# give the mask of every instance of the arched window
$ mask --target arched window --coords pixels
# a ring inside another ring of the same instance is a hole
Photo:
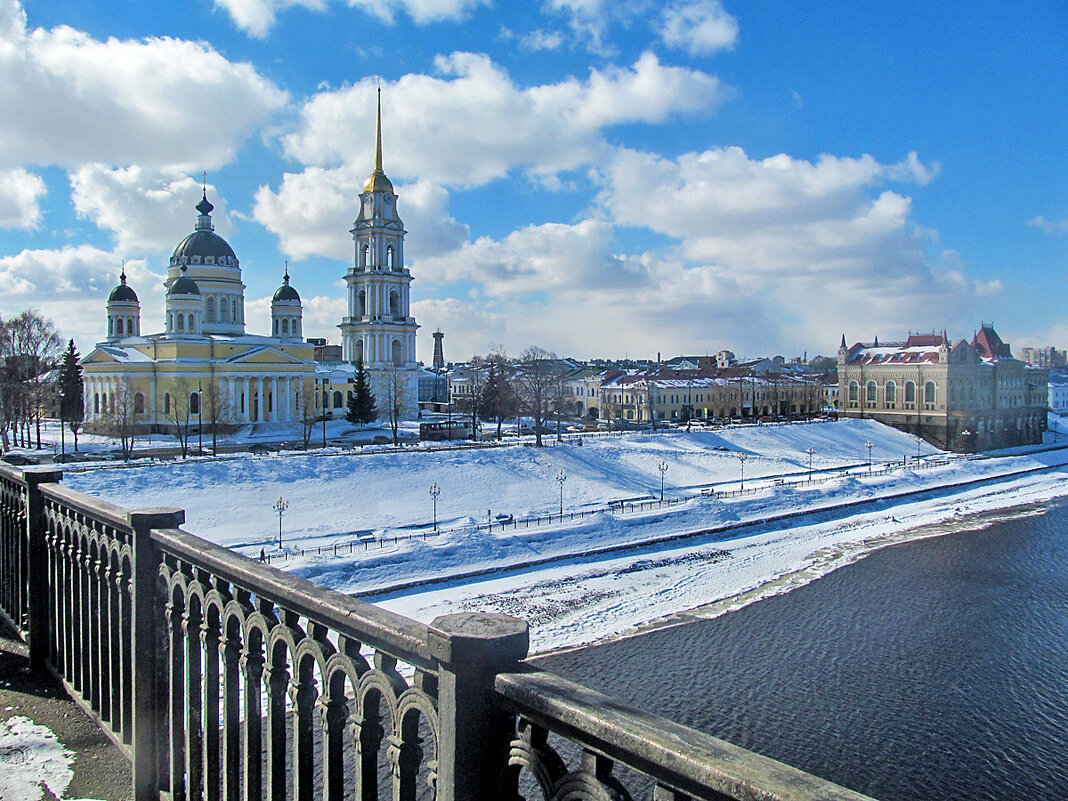
[[[394,316],[400,315],[400,297],[398,292],[394,290],[389,293],[389,313]]]
[[[228,312],[228,305],[227,301],[225,297],[220,299],[220,303],[219,307],[220,311],[220,322],[228,322],[229,317]]]
[[[392,363],[396,366],[402,366],[404,362],[403,344],[395,338],[392,343]]]
[[[100,411],[100,393],[94,393],[94,413],[99,415]]]
[[[273,324],[273,333],[275,337],[279,337],[279,321],[276,317]]]
[[[233,298],[231,301],[231,318],[234,323],[240,322],[238,314],[237,303],[237,299]]]
[[[108,404],[108,396],[106,392],[101,394],[101,408],[103,413],[106,414],[110,411]]]
[[[369,244],[365,243],[360,246],[360,255],[359,264],[361,268],[367,268],[369,257]]]
[[[165,415],[169,415],[171,410],[171,399],[169,393],[165,393],[164,400],[164,411]]]
[[[333,391],[333,408],[341,408],[343,405],[343,397],[341,391]]]
[[[114,325],[115,319],[108,317],[108,333],[109,337],[114,335]]]
[[[868,381],[866,387],[866,403],[873,404],[877,402],[877,384],[873,381]]]
[[[924,386],[924,403],[932,404],[935,403],[936,391],[935,382],[926,382]]]
[[[289,333],[289,321],[285,317],[282,321],[282,336],[288,337]]]
[[[907,403],[916,403],[916,384],[910,380],[905,386],[905,390],[904,401]]]
[[[358,291],[356,299],[356,317],[362,317],[366,315],[366,292],[362,289]]]
[[[387,269],[392,271],[394,268],[394,248],[391,246],[387,246],[386,251],[386,265]]]
[[[209,322],[215,322],[215,301],[214,297],[208,297],[206,300],[206,320]]]
[[[200,415],[200,399],[198,393],[195,392],[190,394],[189,403],[189,408],[190,414],[196,415]]]
[[[144,414],[144,397],[142,393],[136,393],[134,397],[134,414]]]
[[[177,323],[177,329],[176,329],[178,333],[184,333],[185,329],[185,316],[182,314],[178,314],[176,319]]]
[[[896,382],[890,381],[886,383],[885,392],[885,400],[887,404],[896,403]]]
[[[355,361],[364,361],[364,343],[362,339],[359,340],[357,340],[355,348]]]
[[[267,395],[267,409],[268,413],[273,413],[273,392],[269,392]]]
[[[136,318],[128,318],[126,327],[127,335],[135,335],[138,333],[136,329]]]
[[[188,316],[188,331],[191,333],[195,333],[195,320],[194,316],[191,312]]]
[[[856,402],[859,398],[859,383],[855,381],[851,381],[848,386],[848,400]]]

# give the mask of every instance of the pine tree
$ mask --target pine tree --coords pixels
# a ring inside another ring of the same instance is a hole
[[[82,375],[82,369],[79,363],[80,357],[75,347],[73,339],[71,339],[66,350],[63,355],[59,375],[59,400],[61,424],[67,424],[74,437],[74,451],[78,449],[77,437],[84,418],[84,395]]]
[[[354,390],[347,400],[346,409],[346,421],[356,425],[374,422],[378,416],[376,400],[371,388],[368,376],[361,358],[356,361],[356,373]]]

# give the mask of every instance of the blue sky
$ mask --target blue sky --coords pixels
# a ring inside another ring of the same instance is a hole
[[[740,355],[832,353],[843,331],[851,341],[937,329],[968,338],[981,321],[992,322],[1012,345],[1068,345],[1064,300],[1068,295],[1068,6],[1061,0],[1006,3],[876,2],[768,3],[725,0],[191,0],[181,3],[0,0],[0,278],[5,286],[0,315],[38,307],[86,352],[105,330],[104,302],[123,261],[141,300],[144,331],[161,329],[166,258],[194,223],[203,170],[218,229],[242,260],[249,332],[264,332],[285,261],[305,302],[305,334],[337,341],[357,194],[372,165],[375,88],[383,90],[385,168],[401,199],[421,359],[430,361],[433,330],[445,331],[446,357],[459,360],[501,345],[514,354],[533,344],[575,357],[698,354],[729,348]]]

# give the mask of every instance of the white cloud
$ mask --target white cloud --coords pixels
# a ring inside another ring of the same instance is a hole
[[[71,172],[72,201],[79,216],[91,219],[97,226],[114,234],[118,250],[124,253],[173,248],[193,229],[197,214],[195,206],[202,196],[201,183],[188,176],[171,171],[146,169],[139,167],[113,169],[99,165],[90,165]],[[212,216],[218,233],[225,237],[230,231],[225,202],[209,185],[209,199],[215,207]]]
[[[0,282],[6,289],[0,309],[0,315],[8,317],[30,306],[37,309],[54,321],[64,338],[75,337],[83,354],[91,344],[99,340],[106,327],[106,298],[117,282],[122,266],[120,256],[86,245],[55,250],[26,250],[14,255],[0,257]],[[142,308],[142,331],[157,330],[162,323],[163,276],[150,271],[143,260],[127,260],[125,265],[128,281],[138,294]]]
[[[592,70],[587,81],[570,80],[522,89],[484,54],[456,53],[436,59],[437,75],[409,74],[383,89],[384,144],[387,173],[394,177],[426,179],[443,185],[478,186],[503,177],[516,168],[548,175],[589,163],[604,151],[601,129],[621,123],[660,123],[675,114],[712,112],[733,93],[715,77],[699,71],[661,65],[655,55],[646,52],[633,66]],[[367,172],[373,160],[376,81],[368,79],[352,86],[317,94],[304,105],[297,130],[282,140],[288,155],[310,166],[329,167],[348,164],[357,175]]]
[[[726,12],[719,0],[692,0],[692,2],[670,4],[664,10],[661,18],[662,24],[660,35],[667,46],[686,51],[695,56],[709,54],[719,50],[732,49],[738,37],[739,29],[737,20]]]
[[[417,24],[424,24],[449,20],[461,20],[477,7],[490,4],[490,0],[344,0],[349,7],[359,9],[387,23],[392,23],[398,14],[404,14]],[[320,12],[325,11],[329,4],[329,0],[215,0],[215,7],[224,9],[238,28],[255,37],[262,38],[266,36],[275,23],[277,14],[288,8],[299,6],[309,10]]]
[[[1055,219],[1051,220],[1039,215],[1026,222],[1029,226],[1036,227],[1048,234],[1055,235],[1068,233],[1068,217],[1060,219]]]
[[[352,227],[357,208],[357,195],[367,174],[358,175],[348,168],[330,170],[312,166],[299,174],[286,174],[278,191],[262,186],[257,189],[253,214],[254,219],[280,238],[280,249],[292,258],[299,259],[315,255],[347,261],[352,259],[354,246],[348,232]],[[423,255],[451,251],[461,246],[469,237],[469,229],[448,215],[449,195],[445,189],[428,181],[420,181],[410,185],[397,184],[398,210],[411,234],[406,238],[405,252],[408,262]]]
[[[47,191],[44,181],[38,176],[21,168],[5,171],[0,169],[0,228],[32,229],[38,226],[42,217],[42,213],[39,202]]]
[[[275,110],[287,103],[287,96],[248,64],[232,63],[207,44],[164,38],[100,41],[69,27],[27,30],[25,12],[16,0],[0,1],[0,108],[19,111],[0,116],[0,163],[12,165],[56,165],[73,168],[89,163],[196,168],[215,168],[231,160],[242,141]]]

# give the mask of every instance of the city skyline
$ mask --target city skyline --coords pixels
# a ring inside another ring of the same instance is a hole
[[[969,339],[982,320],[992,322],[1015,348],[1068,343],[1063,312],[1068,214],[1062,124],[1068,113],[1063,42],[1068,9],[1051,1],[1009,11],[995,4],[931,9],[920,3],[828,4],[802,9],[702,0],[669,4],[553,0],[509,4],[464,0],[208,0],[156,9],[129,2],[90,7],[68,0],[0,0],[0,50],[7,114],[0,126],[0,270],[7,287],[0,315],[37,307],[84,351],[104,337],[104,303],[123,262],[142,303],[143,331],[161,331],[167,256],[193,226],[204,171],[217,226],[241,259],[251,333],[268,332],[270,299],[287,264],[305,307],[304,334],[339,341],[358,192],[374,162],[375,90],[382,87],[384,168],[396,187],[413,277],[411,312],[419,324],[418,359],[430,363],[435,328],[445,331],[446,358],[459,361],[500,343],[513,354],[534,343],[569,356],[655,358],[657,353],[832,354],[843,331],[851,343],[930,329]]]

